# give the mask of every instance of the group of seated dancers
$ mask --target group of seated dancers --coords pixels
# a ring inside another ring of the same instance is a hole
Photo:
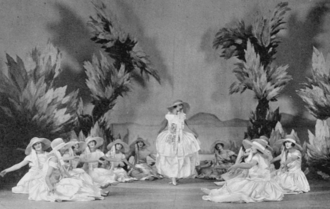
[[[296,194],[310,191],[310,187],[305,175],[301,169],[302,149],[293,136],[287,135],[282,141],[282,151],[280,155],[274,157],[266,137],[261,137],[251,140],[246,139],[242,141],[242,145],[238,154],[225,149],[223,141],[217,141],[211,146],[216,158],[207,166],[200,165],[199,155],[200,145],[197,133],[189,127],[185,120],[189,107],[188,103],[178,100],[168,107],[168,112],[155,142],[156,154],[152,151],[149,141],[139,137],[129,145],[120,139],[116,139],[105,147],[103,137],[87,137],[84,142],[76,139],[67,139],[57,138],[51,141],[45,138],[33,137],[25,150],[26,157],[21,162],[1,171],[0,176],[4,177],[8,173],[19,169],[28,164],[31,168],[11,191],[15,193],[28,194],[28,200],[57,202],[68,201],[82,201],[101,200],[110,194],[106,187],[123,182],[129,182],[139,180],[153,180],[166,177],[171,179],[170,185],[178,186],[178,179],[189,178],[211,178],[223,181],[215,182],[219,188],[211,189],[204,188],[200,189],[206,194],[201,199],[217,202],[246,202],[279,201],[283,199],[284,194]],[[280,167],[276,170],[272,163],[280,160]],[[102,147],[107,149],[107,153],[101,152]],[[153,161],[147,160],[149,156]],[[187,127],[191,131],[186,131]]]

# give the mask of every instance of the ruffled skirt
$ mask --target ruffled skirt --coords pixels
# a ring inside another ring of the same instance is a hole
[[[60,179],[60,181],[55,184],[55,192],[50,192],[46,183],[44,175],[43,177],[39,177],[37,184],[30,187],[29,196],[29,200],[40,201],[48,201],[52,202],[59,201],[90,201],[98,199],[104,199],[101,195],[101,189],[96,186],[91,185],[82,181],[82,180],[71,178],[66,178]]]
[[[133,181],[138,179],[128,176],[128,173],[122,168],[114,168],[113,173],[114,171],[115,176],[115,180],[118,182],[128,182]]]
[[[207,195],[203,196],[203,200],[207,200],[215,202],[235,202],[244,203],[268,201],[281,201],[284,195],[283,191],[277,182],[271,180],[243,178],[233,178],[225,183],[224,186],[219,189],[214,189],[209,191]]]
[[[310,191],[310,186],[304,173],[300,170],[295,170],[297,171],[285,172],[281,171],[277,171],[275,176],[274,178],[279,184],[282,188],[284,190],[285,194],[297,194]]]
[[[153,167],[148,165],[147,163],[139,163],[134,166],[140,170],[131,169],[128,174],[131,176],[140,180],[146,180],[150,179],[154,177],[155,178],[160,178],[160,177],[157,173],[156,168]]]
[[[190,155],[195,153],[199,151],[200,150],[200,146],[198,141],[192,133],[187,132],[183,132],[182,135],[182,139],[179,139],[178,143],[176,145],[174,138],[175,138],[173,134],[172,134],[167,130],[165,130],[158,135],[156,142],[156,146],[157,152],[159,155],[166,156],[172,156],[170,157],[177,156],[182,157]]]
[[[102,168],[94,168],[93,170],[89,172],[89,174],[91,177],[94,183],[100,187],[117,182],[116,179],[116,175],[113,171]]]
[[[18,193],[27,194],[29,193],[29,188],[36,184],[37,184],[36,178],[42,171],[43,170],[35,169],[31,168],[20,180],[15,187],[12,188],[12,192],[14,193]]]

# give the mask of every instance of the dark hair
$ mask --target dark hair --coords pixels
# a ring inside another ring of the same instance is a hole
[[[283,141],[283,146],[285,146],[285,143],[290,142],[292,147],[295,147],[295,143],[294,143],[290,141],[285,141],[284,143]]]
[[[95,142],[93,143],[97,144],[96,140],[91,140],[90,143],[89,141],[87,145],[91,143],[91,142]]]
[[[223,143],[217,143],[216,145],[215,143],[215,147],[217,150],[217,145],[219,144],[223,147],[221,148],[224,148],[224,144]]]
[[[147,145],[142,141],[140,140],[135,143],[138,144],[139,142],[143,143],[143,146]]]
[[[34,149],[35,149],[35,145],[39,143],[40,143],[43,149],[44,145],[42,142],[37,142],[33,144],[32,147]]]
[[[218,144],[219,144],[223,147],[221,148],[224,148],[224,144],[222,143],[218,143],[216,145],[215,143],[214,149],[215,147],[215,151],[220,151],[217,147]]]

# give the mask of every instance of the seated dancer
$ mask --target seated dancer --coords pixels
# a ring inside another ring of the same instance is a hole
[[[127,182],[136,180],[138,179],[128,176],[128,172],[123,168],[128,165],[133,169],[141,171],[138,169],[133,165],[127,161],[125,153],[129,151],[128,144],[124,142],[120,139],[117,139],[111,143],[107,146],[108,151],[106,155],[107,157],[112,158],[117,160],[119,162],[110,162],[110,166],[108,166],[108,170],[109,168],[115,175],[115,180],[119,182]]]
[[[199,172],[200,174],[196,177],[199,178],[204,178],[222,180],[221,175],[227,171],[227,169],[233,165],[235,161],[235,157],[237,156],[234,152],[230,150],[224,149],[224,144],[222,141],[218,140],[212,144],[211,148],[211,152],[215,154],[215,157],[213,161],[211,161],[207,164],[201,167],[200,166]],[[202,171],[206,169],[207,169],[211,171],[212,172],[204,172]]]
[[[100,137],[87,137],[85,141],[87,146],[83,154],[81,156],[79,161],[84,162],[84,170],[90,175],[93,180],[93,182],[97,185],[102,188],[106,188],[112,184],[116,184],[117,183],[115,179],[116,177],[113,171],[103,168],[99,168],[98,165],[101,160],[112,161],[116,161],[115,159],[107,158],[109,157],[105,156],[103,152],[99,149],[98,148],[103,145],[104,141],[104,139]]]
[[[180,100],[176,100],[172,105],[168,107],[169,112],[166,114],[165,119],[163,125],[160,130],[156,140],[156,145],[157,155],[156,162],[157,172],[162,175],[171,178],[170,184],[177,186],[177,178],[187,178],[196,176],[196,171],[195,167],[199,164],[199,160],[198,151],[200,150],[200,146],[197,137],[197,133],[189,127],[186,121],[186,114],[189,109],[189,104]],[[186,126],[192,133],[185,131]]]
[[[70,175],[73,177],[81,179],[84,181],[90,183],[88,184],[93,184],[93,181],[91,177],[86,173],[84,169],[80,168],[77,168],[80,163],[81,165],[80,156],[83,153],[86,148],[86,143],[82,141],[78,141],[77,139],[71,139],[69,144],[67,145],[71,145],[63,156],[64,166]]]
[[[248,203],[252,202],[273,201],[282,201],[284,194],[282,189],[276,181],[271,179],[271,173],[270,173],[268,160],[265,156],[267,155],[266,150],[267,142],[266,144],[264,140],[256,139],[252,142],[248,140],[242,140],[246,147],[251,147],[252,156],[251,159],[247,159],[245,163],[236,164],[229,168],[229,170],[235,169],[237,168],[248,169],[248,175],[245,177],[236,177],[226,181],[222,188],[210,190],[202,187],[202,191],[208,195],[203,196],[203,200],[207,200],[215,202],[237,202],[241,203],[243,202]]]
[[[29,170],[18,183],[17,186],[12,188],[12,192],[15,193],[20,193],[27,194],[29,193],[29,189],[32,185],[36,183],[35,178],[37,174],[41,172],[44,164],[47,158],[47,154],[48,154],[45,150],[49,148],[51,143],[50,140],[43,138],[33,137],[30,141],[25,150],[25,154],[27,155],[21,162],[14,165],[0,172],[0,176],[4,177],[7,173],[18,170],[19,169],[28,164],[29,164],[30,169]]]
[[[128,159],[133,156],[134,158],[134,164],[136,168],[140,168],[140,170],[134,169],[129,170],[129,175],[139,180],[153,180],[157,178],[161,178],[161,177],[157,172],[155,166],[149,165],[148,166],[147,159],[148,156],[153,159],[156,160],[155,156],[149,148],[150,147],[150,143],[146,140],[140,137],[138,137],[135,141],[131,143],[130,148],[130,152],[127,158]]]
[[[53,150],[49,153],[49,157],[46,161],[42,171],[37,176],[37,183],[30,187],[29,194],[29,200],[40,201],[60,202],[61,201],[90,201],[99,199],[103,199],[101,194],[101,190],[97,186],[91,185],[79,179],[73,178],[69,174],[64,167],[64,162],[62,156],[65,152],[71,145],[70,143],[65,143],[62,138],[58,138],[51,141],[51,146]]]
[[[221,182],[215,182],[216,185],[220,186],[224,184],[226,182],[223,182],[237,177],[246,177],[248,174],[248,170],[246,169],[239,168],[235,168],[221,175],[222,180],[225,180]],[[251,146],[245,147],[247,143],[242,143],[242,145],[239,151],[238,155],[236,159],[235,164],[238,164],[242,162],[247,162],[251,160],[253,152],[252,154],[250,147]],[[272,149],[268,144],[268,138],[265,136],[260,136],[259,140],[263,141],[264,144],[267,144],[266,147],[264,154],[265,159],[268,164],[269,165],[272,158],[272,152],[271,154]]]
[[[305,175],[301,169],[302,155],[299,149],[302,150],[302,147],[296,142],[295,137],[291,135],[287,135],[285,139],[283,139],[282,151],[280,155],[273,159],[272,162],[276,162],[276,161],[280,160],[280,168],[274,172],[274,179],[278,182],[285,192],[285,194],[297,194],[310,191],[310,186]]]

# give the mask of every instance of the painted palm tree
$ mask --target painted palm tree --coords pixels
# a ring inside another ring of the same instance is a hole
[[[1,143],[0,150],[2,159],[0,165],[3,168],[13,164],[19,158],[20,152],[16,152],[17,148],[24,149],[32,137],[43,137],[51,139],[59,137],[65,137],[74,126],[77,118],[76,111],[79,101],[77,98],[78,91],[67,93],[67,86],[59,87],[55,84],[61,72],[60,64],[61,62],[61,54],[58,49],[49,44],[43,49],[34,49],[29,55],[25,62],[19,57],[15,59],[7,54],[7,72],[0,70],[0,111]],[[24,152],[21,152],[23,158]]]
[[[223,50],[221,56],[227,59],[234,57],[238,58],[238,62],[236,63],[236,67],[233,71],[238,79],[230,87],[230,94],[237,93],[242,93],[247,89],[253,91],[258,102],[255,112],[253,112],[250,118],[250,125],[246,134],[250,138],[255,138],[263,135],[270,136],[272,130],[280,119],[279,109],[272,112],[269,107],[269,102],[276,101],[278,96],[286,85],[292,78],[286,73],[288,66],[284,66],[276,67],[273,63],[276,53],[276,48],[279,44],[279,40],[277,36],[278,32],[283,29],[285,13],[289,10],[287,3],[279,3],[275,9],[271,18],[269,19],[262,17],[256,19],[253,25],[246,26],[243,21],[238,22],[233,28],[222,28],[216,35],[213,45],[217,50],[220,46]]]
[[[315,128],[315,135],[310,131],[308,131],[309,137],[309,142],[305,142],[304,147],[306,151],[306,159],[309,166],[324,177],[323,172],[329,177],[330,173],[330,139],[329,128],[326,120],[330,117],[330,68],[329,61],[324,58],[323,54],[319,52],[316,48],[314,48],[312,62],[311,76],[307,78],[307,82],[303,84],[303,88],[298,91],[298,95],[302,98],[305,103],[306,107],[309,111],[317,120]]]
[[[92,102],[94,105],[91,115],[81,114],[79,115],[79,119],[81,126],[85,126],[84,133],[88,133],[91,127],[100,121],[100,127],[106,126],[106,121],[102,119],[106,113],[114,107],[118,98],[123,96],[132,88],[132,81],[136,76],[138,74],[144,78],[154,77],[158,82],[161,82],[156,70],[152,68],[148,57],[143,51],[136,40],[130,36],[120,28],[118,23],[114,21],[113,15],[106,15],[106,8],[104,4],[95,5],[96,12],[96,16],[91,18],[89,24],[92,29],[92,36],[91,40],[100,45],[104,52],[105,53],[100,53],[100,56],[94,56],[91,62],[85,62],[84,67],[86,71],[87,78],[86,83],[91,92]]]

